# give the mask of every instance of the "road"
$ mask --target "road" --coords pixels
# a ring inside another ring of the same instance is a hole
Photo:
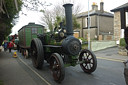
[[[70,66],[71,67],[66,67],[65,70],[65,72],[66,70],[65,75],[66,73],[64,81],[61,84],[62,85],[93,85],[126,85],[125,82],[124,76],[123,74],[123,70],[124,66],[122,62],[128,58],[127,56],[122,56],[117,53],[118,52],[118,48],[116,47],[112,47],[114,48],[110,48],[103,50],[95,52],[94,52],[97,57],[98,64],[97,68],[95,72],[91,74],[87,74],[83,72],[79,65],[78,65],[74,67]],[[59,84],[57,84],[53,79],[51,73],[49,69],[49,65],[45,62],[42,70],[38,70],[33,67],[31,59],[26,59],[20,54],[22,53],[18,53],[19,58],[19,62],[22,62],[24,70],[27,68],[28,68],[32,71],[31,74],[28,70],[28,73],[31,75],[36,74],[38,78],[39,79],[45,82],[46,85],[61,85]],[[36,81],[36,78],[35,79]]]

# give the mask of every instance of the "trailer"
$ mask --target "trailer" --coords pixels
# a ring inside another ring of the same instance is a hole
[[[44,26],[37,24],[33,23],[29,23],[29,24],[24,26],[18,31],[19,41],[18,45],[20,46],[17,46],[20,51],[25,57],[26,58],[28,58],[30,55],[30,47],[31,41],[33,38],[37,38],[37,34],[43,34],[44,32]]]

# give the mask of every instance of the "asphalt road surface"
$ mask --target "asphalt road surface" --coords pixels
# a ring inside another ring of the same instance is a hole
[[[32,62],[30,58],[28,59],[26,59],[21,55],[22,54],[17,52],[19,58],[17,60],[20,65],[33,79],[35,81],[39,84],[37,85],[41,85],[42,82],[44,82],[43,85],[73,85],[71,84],[76,85],[126,85],[123,73],[124,66],[122,62],[128,58],[127,56],[122,56],[117,53],[118,52],[118,48],[116,47],[112,47],[114,48],[110,48],[103,50],[95,52],[94,52],[97,57],[97,61],[98,65],[96,71],[91,74],[87,74],[83,72],[79,65],[78,65],[74,67],[70,66],[65,68],[65,77],[64,81],[61,82],[61,84],[59,84],[54,81],[49,68],[49,63],[48,65],[45,61],[43,68],[44,69],[39,70],[35,69],[32,64]]]

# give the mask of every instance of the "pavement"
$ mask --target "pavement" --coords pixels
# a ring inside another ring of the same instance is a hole
[[[27,72],[28,71],[26,68],[26,70],[23,68],[21,67],[23,67],[22,62],[19,62],[21,61],[17,58],[14,58],[13,56],[13,52],[11,53],[2,51],[1,53],[0,51],[0,82],[1,80],[0,85],[41,85],[37,83],[39,81],[34,80],[34,77]],[[42,82],[41,81],[42,85],[44,85],[46,84],[42,84],[44,83]],[[36,76],[35,77],[36,79]],[[5,84],[2,84],[3,83]]]

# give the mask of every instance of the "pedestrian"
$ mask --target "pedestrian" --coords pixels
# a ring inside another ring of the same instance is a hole
[[[2,42],[4,49],[4,51],[8,51],[7,50],[8,43],[5,39],[3,43]]]
[[[9,52],[11,52],[11,50],[14,46],[13,42],[11,41],[9,44],[8,49],[9,47]]]

